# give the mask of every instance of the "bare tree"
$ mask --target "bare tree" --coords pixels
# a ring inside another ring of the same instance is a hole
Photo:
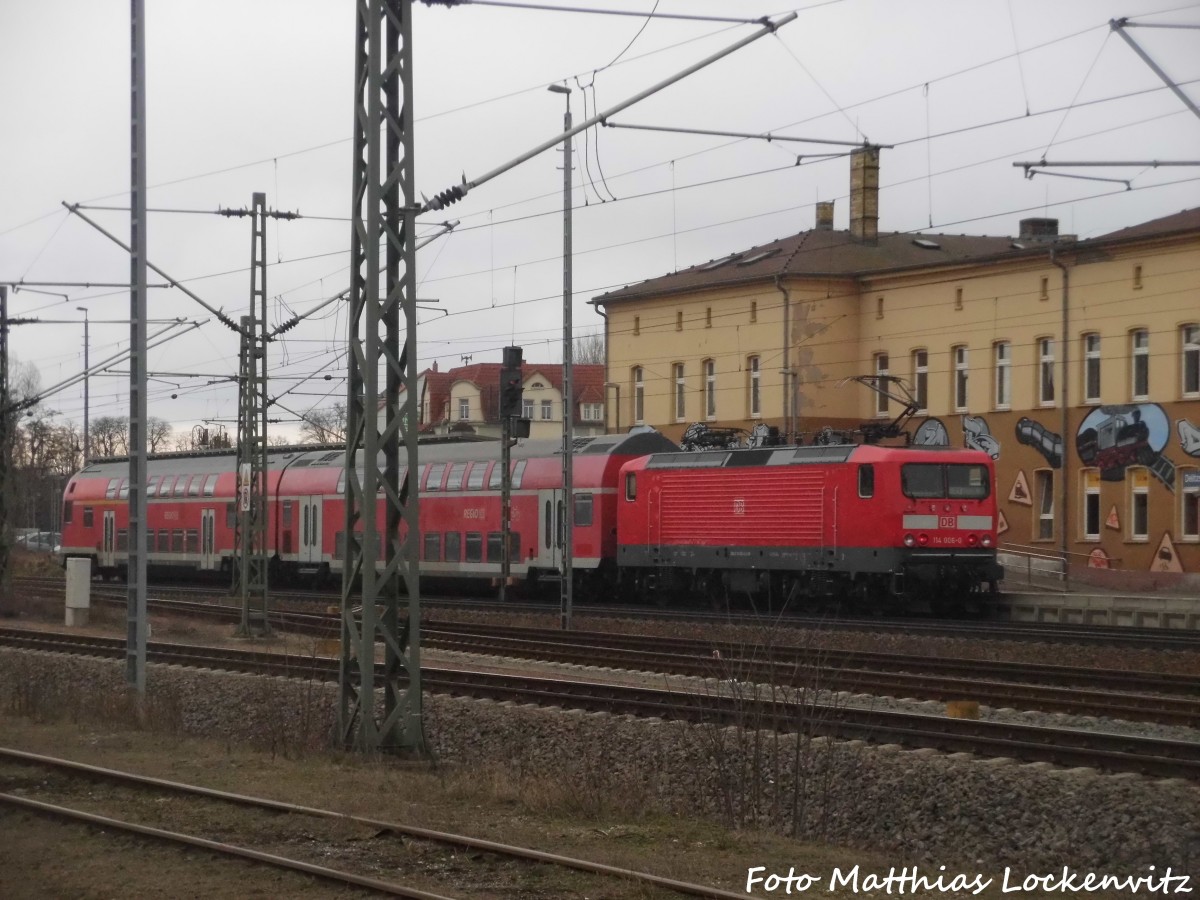
[[[603,334],[599,331],[575,337],[573,351],[573,362],[577,364],[605,364],[605,342]]]
[[[92,457],[98,458],[128,455],[128,419],[123,416],[103,416],[92,419],[90,423]]]
[[[154,453],[161,449],[165,450],[173,430],[172,426],[168,421],[150,415],[147,419],[146,435],[148,452]]]
[[[315,409],[308,412],[300,426],[300,437],[302,443],[339,443],[345,440],[347,409],[344,401],[340,401],[325,409]]]

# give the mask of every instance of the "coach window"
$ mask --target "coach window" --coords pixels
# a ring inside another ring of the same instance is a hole
[[[344,560],[346,549],[346,535],[345,531],[338,531],[335,535],[334,559],[339,560]]]
[[[184,552],[184,534],[182,529],[173,529],[171,532],[171,552],[180,554]]]
[[[206,477],[203,489],[203,495],[206,497],[212,497],[215,493],[215,488],[218,477],[215,473]]]
[[[82,522],[83,526],[88,528],[93,527],[94,521],[94,511],[93,507],[87,507],[85,506],[83,510],[83,520]]]
[[[489,474],[487,484],[489,490],[500,489],[501,485],[503,469],[502,464],[498,463],[492,463]]]
[[[1083,496],[1084,505],[1083,518],[1083,539],[1087,541],[1100,541],[1101,516],[1100,475],[1099,469],[1090,468],[1082,470]]]
[[[1130,525],[1129,540],[1139,542],[1148,540],[1149,534],[1148,516],[1149,484],[1149,470],[1142,467],[1129,467],[1126,471],[1126,477],[1129,493],[1129,519]]]
[[[593,525],[593,495],[590,493],[574,494],[574,525],[585,527]]]
[[[173,496],[178,497],[183,497],[187,495],[189,476],[180,476],[176,479]]]
[[[116,538],[116,552],[128,552],[128,529],[119,529]]]
[[[69,525],[72,521],[72,501],[64,501],[62,522]]]
[[[441,534],[437,532],[431,532],[424,535],[423,559],[426,561],[441,561]]]
[[[520,460],[515,463],[512,470],[511,487],[515,490],[521,488],[523,477],[527,464],[527,460]]]
[[[146,494],[147,498],[152,498],[156,496],[160,476],[149,476],[147,482]]]
[[[115,478],[109,480],[106,491],[106,499],[115,499],[117,491],[119,486],[120,480]]]
[[[425,483],[425,490],[431,492],[441,491],[441,484],[446,468],[446,463],[432,463],[427,468],[427,475]]]
[[[503,532],[489,532],[487,536],[487,561],[499,563],[502,562],[503,554]]]
[[[457,532],[447,532],[444,536],[444,557],[446,562],[459,562],[461,558],[461,534]]]
[[[282,500],[282,525],[285,527],[291,527],[293,523],[293,500]]]
[[[874,496],[875,482],[874,466],[870,464],[859,465],[858,472],[858,496],[861,498],[870,498]]]
[[[163,529],[157,532],[157,549],[160,554],[165,554],[170,552],[170,531]]]
[[[204,476],[193,476],[190,480],[188,491],[188,496],[200,496],[204,480]]]
[[[627,473],[625,483],[625,497],[627,501],[632,501],[636,499],[636,473]]]
[[[465,560],[469,563],[473,562],[477,563],[482,561],[483,543],[483,537],[482,533],[476,532],[467,532],[465,538]]]
[[[129,492],[129,484],[127,478],[122,478],[118,494],[118,499],[127,499]]]
[[[551,501],[547,500],[544,504],[544,513],[543,517],[544,527],[544,534],[543,538],[545,547],[550,549],[552,537],[552,506]]]
[[[1195,542],[1200,541],[1200,468],[1184,468],[1179,469],[1179,482],[1182,486],[1181,497],[1181,520],[1180,534],[1183,541]]]
[[[468,490],[478,490],[483,488],[487,471],[488,463],[482,462],[476,462],[471,464],[467,476],[467,481],[466,485]]]
[[[346,470],[343,466],[339,471],[337,483],[335,491],[338,495],[344,495],[346,483]]]
[[[195,554],[199,552],[199,531],[195,529],[188,529],[185,534],[186,540],[186,553]]]
[[[1034,540],[1052,540],[1054,536],[1054,510],[1053,471],[1044,469],[1034,471],[1035,481],[1035,512],[1036,518],[1034,530]]]
[[[446,487],[446,491],[457,491],[462,489],[463,479],[466,469],[466,463],[456,463],[451,466]]]

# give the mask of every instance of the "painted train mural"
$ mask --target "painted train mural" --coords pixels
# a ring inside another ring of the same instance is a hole
[[[1200,572],[1200,429],[1195,416],[1172,419],[1159,403],[1140,403],[1096,406],[1071,416],[1078,423],[1067,441],[1061,433],[1061,409],[1046,409],[1043,421],[1023,414],[1012,424],[1013,414],[961,415],[961,445],[988,453],[996,462],[1002,497],[1006,491],[1010,512],[1001,514],[1000,533],[1010,530],[1009,519],[1025,507],[1030,523],[1028,542],[1061,547],[1062,537],[1055,522],[1062,486],[1038,479],[1039,471],[1054,470],[1054,480],[1072,478],[1068,548],[1091,567],[1133,569],[1167,573]],[[944,420],[930,417],[922,421],[913,434],[914,445],[949,446],[955,442]],[[1006,450],[1000,423],[1011,423],[1013,444]],[[1046,531],[1038,533],[1039,518],[1047,519]],[[1008,539],[1024,543],[1026,539],[1015,534]],[[1070,466],[1063,467],[1073,450]]]

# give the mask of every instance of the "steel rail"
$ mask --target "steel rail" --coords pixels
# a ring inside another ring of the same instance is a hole
[[[206,850],[223,855],[232,856],[302,873],[345,885],[353,885],[412,900],[454,900],[452,898],[388,882],[227,843],[213,841],[195,836],[138,824],[26,798],[7,793],[0,793],[0,802],[23,809],[79,822]]]
[[[981,720],[961,719],[787,700],[745,684],[742,695],[700,694],[523,675],[501,675],[423,666],[422,681],[431,692],[652,717],[682,721],[888,743],[1081,766],[1200,781],[1200,743]],[[334,680],[338,661],[318,656],[298,660],[276,654],[151,643],[147,652],[153,661],[255,673]],[[1,630],[0,643],[119,658],[123,653],[123,642],[116,639]]]
[[[745,895],[639,871],[498,842],[389,821],[182,783],[9,748],[0,747],[0,758],[58,769],[116,781],[129,783],[256,808],[329,819],[381,829],[427,841],[564,867],[664,888],[686,895],[723,900],[733,900]]]

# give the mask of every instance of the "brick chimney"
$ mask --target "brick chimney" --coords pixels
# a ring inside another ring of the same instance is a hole
[[[1019,240],[1023,241],[1043,243],[1056,241],[1059,236],[1058,227],[1059,223],[1057,218],[1038,218],[1026,218],[1020,220],[1020,235]]]
[[[859,243],[876,244],[878,234],[879,147],[874,146],[864,146],[853,151],[850,160],[850,237]]]
[[[816,204],[816,215],[815,230],[822,231],[832,231],[834,226],[834,201],[823,201]]]

